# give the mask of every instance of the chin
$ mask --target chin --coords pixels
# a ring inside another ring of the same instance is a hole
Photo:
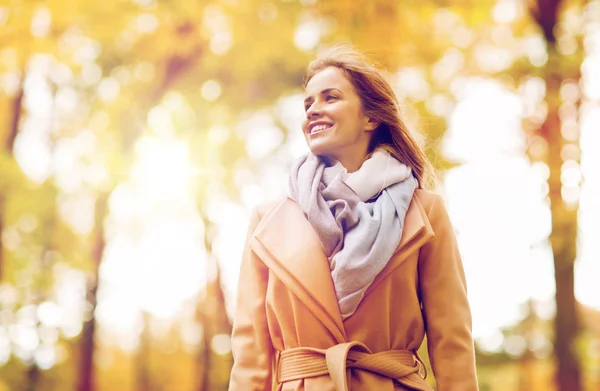
[[[309,148],[312,154],[323,157],[329,157],[333,155],[333,148],[330,147],[326,145],[318,144],[316,145],[312,144],[314,145],[309,145]]]

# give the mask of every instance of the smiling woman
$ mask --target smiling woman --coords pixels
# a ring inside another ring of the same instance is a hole
[[[376,149],[385,150],[402,163],[412,168],[414,176],[421,188],[424,184],[434,184],[435,177],[430,163],[415,141],[400,116],[398,100],[392,88],[379,71],[359,52],[346,49],[342,46],[325,56],[318,58],[310,64],[305,81],[305,92],[307,96],[305,102],[306,117],[303,128],[306,135],[308,127],[322,113],[309,111],[316,99],[313,95],[319,92],[319,85],[324,89],[320,91],[321,98],[330,103],[342,102],[342,106],[333,104],[336,117],[352,115],[352,117],[344,119],[344,123],[353,123],[349,130],[335,133],[348,133],[341,138],[349,141],[355,138],[358,156],[364,161]],[[318,152],[320,143],[315,144],[316,150],[314,150],[309,138],[309,146],[313,154],[326,157],[328,153]],[[369,139],[367,153],[363,154],[365,137]],[[360,168],[360,164],[356,167],[343,166],[350,172]],[[335,154],[351,155],[344,152],[344,147]],[[323,109],[323,114],[328,114],[332,109]],[[330,154],[333,148],[328,148]],[[338,91],[339,95],[333,92]]]
[[[367,116],[362,109],[361,99],[353,85],[343,74],[341,69],[334,67],[329,67],[315,75],[306,85],[306,91],[307,97],[305,101],[306,117],[303,123],[303,130],[312,153],[321,156],[329,156],[341,162],[344,167],[350,172],[355,171],[359,168],[367,155],[373,132],[379,124]]]
[[[257,207],[251,221],[242,262],[232,337],[233,365],[229,390],[376,390],[433,390],[426,380],[426,368],[417,353],[426,333],[432,369],[439,389],[473,391],[478,389],[471,326],[471,318],[462,263],[452,226],[441,197],[422,188],[431,166],[401,120],[396,97],[382,74],[354,49],[340,47],[315,60],[309,67],[305,85],[305,118],[301,127],[311,152],[293,164],[290,176],[290,196],[274,204]]]

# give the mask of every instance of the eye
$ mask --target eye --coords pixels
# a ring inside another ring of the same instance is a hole
[[[329,101],[338,99],[338,97],[334,95],[327,95],[326,97],[326,101]]]
[[[305,104],[304,109],[305,107],[305,111],[309,111],[308,110],[311,106],[311,104]]]

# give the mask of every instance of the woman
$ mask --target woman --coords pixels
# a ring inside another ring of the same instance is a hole
[[[452,226],[440,196],[422,188],[431,166],[400,119],[397,99],[382,75],[359,53],[347,48],[338,48],[312,62],[309,67],[305,84],[305,120],[302,128],[311,152],[293,166],[290,178],[290,196],[274,205],[258,207],[253,214],[242,261],[237,304],[232,337],[233,365],[229,390],[378,390],[432,390],[425,380],[425,367],[416,353],[427,333],[428,349],[437,389],[441,391],[469,391],[478,390],[471,327],[471,315],[467,299],[464,273]]]

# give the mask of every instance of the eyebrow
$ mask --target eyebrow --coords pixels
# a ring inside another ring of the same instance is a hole
[[[338,91],[341,95],[342,91],[337,88],[333,88],[327,88],[321,91],[319,95],[323,95],[333,91],[334,90]],[[312,100],[314,98],[311,96],[304,98],[304,104],[305,104]]]

